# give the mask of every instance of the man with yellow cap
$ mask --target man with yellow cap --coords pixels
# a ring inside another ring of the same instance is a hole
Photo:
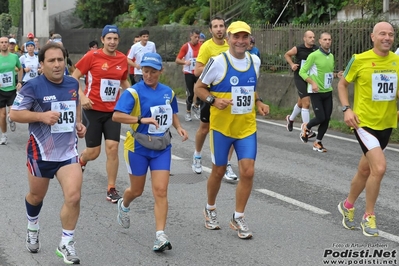
[[[227,30],[229,49],[217,56],[210,59],[195,86],[195,92],[200,99],[211,105],[210,114],[210,144],[212,156],[212,170],[207,183],[207,204],[204,210],[206,228],[212,230],[220,229],[216,211],[216,199],[227,164],[227,156],[231,145],[234,145],[239,163],[239,180],[236,190],[236,202],[235,211],[230,222],[230,228],[237,231],[240,238],[244,239],[251,238],[252,234],[244,218],[244,211],[252,189],[254,172],[254,168],[257,150],[256,125],[256,118],[255,105],[260,115],[267,115],[270,107],[262,102],[256,91],[256,87],[259,74],[260,62],[259,57],[249,54],[247,50],[250,44],[251,28],[246,22],[236,21],[231,24]]]

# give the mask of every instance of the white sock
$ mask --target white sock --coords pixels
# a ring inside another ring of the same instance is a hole
[[[70,230],[62,229],[62,232],[61,245],[66,245],[71,241],[73,241],[74,233],[75,230]]]
[[[310,120],[310,116],[309,109],[306,109],[302,108],[301,115],[303,124],[304,123],[308,123]]]
[[[234,215],[235,220],[237,218],[245,216],[244,215],[244,213],[235,212]]]
[[[298,114],[301,113],[302,108],[301,108],[296,104],[294,107],[293,111],[290,117],[288,118],[292,121],[294,121],[296,116],[300,115]]]
[[[39,230],[39,222],[38,220],[39,216],[33,217],[32,217],[28,215],[27,214],[28,224],[28,229],[33,230],[37,230],[35,231]]]
[[[156,238],[160,236],[162,234],[164,234],[164,231],[162,230],[158,231],[156,231]]]
[[[195,156],[201,157],[201,152],[199,152],[195,150],[194,155]]]
[[[207,210],[215,209],[216,207],[216,203],[215,205],[211,205],[207,204],[206,207]]]

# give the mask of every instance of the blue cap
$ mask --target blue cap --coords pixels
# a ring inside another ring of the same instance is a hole
[[[35,48],[35,43],[33,41],[29,41],[27,42],[26,42],[25,46],[27,47],[29,45],[33,45]]]
[[[107,25],[103,28],[102,33],[101,37],[102,35],[102,37],[106,36],[106,34],[110,33],[114,33],[118,34],[118,36],[120,35],[118,27],[115,25]]]
[[[153,68],[157,70],[161,70],[162,68],[162,60],[161,56],[157,53],[145,53],[140,64],[141,67],[148,66]]]
[[[198,38],[203,39],[207,38],[205,36],[205,34],[201,33],[200,33],[200,37]]]

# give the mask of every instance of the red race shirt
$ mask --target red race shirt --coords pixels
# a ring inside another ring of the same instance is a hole
[[[196,59],[198,55],[201,44],[197,43],[194,47],[190,42],[186,42],[181,48],[178,55],[177,54],[177,58],[182,59],[189,60],[191,61]],[[193,74],[194,73],[194,69],[195,62],[191,67],[189,66],[183,66],[183,72],[185,73],[189,73]]]
[[[113,112],[117,101],[120,95],[120,82],[127,79],[128,69],[127,58],[123,53],[116,51],[116,56],[110,56],[105,54],[101,48],[95,51],[90,51],[83,56],[75,65],[83,75],[86,75],[86,87],[84,93],[93,103],[93,110],[104,112]]]

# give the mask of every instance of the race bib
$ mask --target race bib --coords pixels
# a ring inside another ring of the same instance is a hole
[[[195,68],[196,62],[196,58],[191,58],[190,60],[189,71],[193,71]]]
[[[103,102],[115,102],[118,94],[119,92],[120,85],[120,81],[119,80],[105,79],[101,79],[100,86],[100,96]]]
[[[154,106],[150,108],[151,113],[151,117],[157,120],[159,126],[158,129],[152,124],[149,125],[148,132],[149,134],[164,133],[167,129],[171,127],[173,120],[172,115],[173,117],[172,107],[169,105],[157,105],[159,106]]]
[[[254,103],[254,86],[232,86],[231,92],[232,92],[233,105],[231,109],[231,114],[244,114],[252,112]]]
[[[396,99],[397,91],[397,81],[398,83],[397,74],[395,73],[375,73],[373,74],[372,75],[372,100],[375,101],[392,101]]]
[[[6,87],[13,86],[14,84],[14,75],[12,71],[8,71],[10,72],[0,73],[0,87]]]
[[[333,73],[331,72],[329,73],[325,73],[324,78],[324,89],[329,89],[332,85],[333,77]]]
[[[54,111],[59,112],[60,114],[59,118],[57,123],[51,126],[51,133],[60,133],[73,132],[75,126],[76,116],[76,101],[62,101],[58,102],[52,102],[51,105],[51,110]]]

